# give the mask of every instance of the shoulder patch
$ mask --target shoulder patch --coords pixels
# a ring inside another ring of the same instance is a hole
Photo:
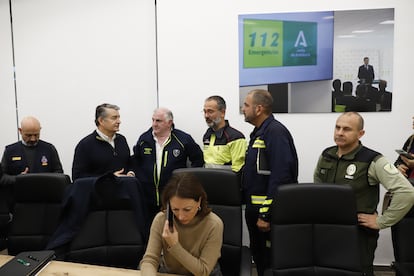
[[[387,173],[392,174],[398,174],[399,172],[397,168],[393,165],[390,163],[386,163],[388,164],[385,164],[383,168]]]

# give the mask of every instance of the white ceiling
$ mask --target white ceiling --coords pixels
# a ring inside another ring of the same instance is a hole
[[[394,25],[392,24],[379,24],[382,22],[388,20],[394,20],[394,11],[393,7],[388,9],[381,9],[359,10],[335,11],[334,14],[335,36],[337,37],[340,35],[355,35],[355,37],[365,37],[363,38],[372,37],[384,36],[391,37],[388,35],[393,35]],[[356,30],[373,30],[373,32],[367,33],[351,33]]]

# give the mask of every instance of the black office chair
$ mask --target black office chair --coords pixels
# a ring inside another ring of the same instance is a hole
[[[358,243],[358,231],[356,206],[354,194],[351,187],[343,185],[325,184],[309,184],[284,185],[279,187],[272,207],[271,230],[272,257],[271,269],[267,270],[265,275],[282,276],[300,275],[319,276],[362,275]]]
[[[14,203],[13,219],[11,221],[7,245],[9,255],[16,255],[23,251],[29,251],[44,250],[49,239],[55,230],[58,224],[61,211],[61,203],[63,199],[66,188],[70,185],[71,181],[68,175],[57,173],[34,173],[15,176],[16,180],[13,191]]]
[[[184,168],[175,170],[173,174],[186,172],[194,174],[201,182],[206,192],[209,205],[212,209],[222,220],[224,224],[223,244],[221,254],[219,261],[222,272],[224,276],[231,275],[251,275],[252,267],[252,262],[250,249],[242,244],[242,226],[243,222],[242,211],[242,200],[239,177],[233,172],[229,170],[200,168]]]
[[[395,260],[392,265],[395,270],[397,276],[410,276],[414,275],[414,234],[414,207],[406,215],[406,216],[396,224],[391,227],[392,242],[393,246]]]
[[[11,220],[10,209],[11,188],[11,187],[0,186],[0,250],[6,249],[7,245],[7,239],[9,224]],[[0,169],[0,179],[2,178],[3,174],[2,170]],[[1,162],[0,164],[0,168],[1,168]]]
[[[7,245],[7,241],[8,231],[11,220],[11,216],[10,212],[11,212],[9,204],[9,200],[11,196],[11,191],[10,187],[0,187],[0,250],[6,249]]]
[[[112,174],[98,178],[95,183],[93,179],[79,179],[75,181],[74,185],[94,185],[94,189],[90,195],[90,199],[89,210],[84,221],[79,230],[70,242],[68,248],[65,258],[66,261],[135,269],[145,252],[146,240],[144,233],[146,226],[137,224],[137,209],[132,206],[137,203],[138,187],[139,184],[135,178],[116,178]],[[129,189],[124,189],[127,184]]]

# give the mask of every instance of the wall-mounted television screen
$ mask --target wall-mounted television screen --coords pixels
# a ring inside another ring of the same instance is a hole
[[[318,12],[273,13],[269,14],[249,14],[239,15],[239,86],[245,86],[262,85],[276,83],[283,83],[322,80],[331,80],[333,75],[333,55],[334,15],[333,11]]]

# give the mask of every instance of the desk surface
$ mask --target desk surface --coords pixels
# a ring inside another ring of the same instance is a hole
[[[58,261],[52,261],[44,267],[37,275],[42,276],[83,276],[88,275],[111,276],[140,276],[141,274],[139,270],[126,269],[110,267],[92,265],[68,262]],[[5,255],[0,255],[0,266],[4,264],[8,261],[13,258],[13,256]],[[174,274],[167,274],[159,273],[158,275],[163,276],[172,275]]]

